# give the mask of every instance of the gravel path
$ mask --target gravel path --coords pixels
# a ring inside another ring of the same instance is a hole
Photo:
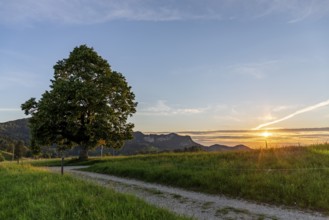
[[[132,194],[154,205],[170,210],[179,214],[192,217],[196,219],[208,220],[215,219],[269,219],[285,219],[289,220],[293,219],[308,220],[320,220],[329,219],[319,213],[307,213],[302,211],[283,208],[270,205],[252,203],[247,201],[228,198],[223,196],[212,195],[194,192],[162,185],[144,182],[137,180],[122,178],[114,176],[77,170],[86,166],[76,166],[74,167],[65,167],[65,172],[68,172],[80,178],[90,180],[103,186],[108,187],[116,191],[124,193]],[[59,172],[61,168],[49,168],[54,171]]]

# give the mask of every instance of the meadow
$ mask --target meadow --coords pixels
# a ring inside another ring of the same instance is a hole
[[[18,165],[14,163],[0,163],[0,219],[25,220],[32,219],[49,220],[56,219],[80,219],[84,220],[105,219],[120,219],[124,220],[129,219],[187,219],[173,214],[168,211],[149,205],[137,198],[132,196],[120,194],[113,191],[91,183],[82,181],[66,175],[62,176],[57,174],[51,173],[41,168],[37,168],[27,164],[22,165]]]
[[[186,153],[170,154],[144,155],[125,157],[113,157],[106,160],[90,162],[93,165],[85,170],[90,171],[127,177],[179,187],[191,190],[215,194],[220,194],[236,198],[241,198],[254,201],[287,206],[293,208],[299,208],[319,211],[329,215],[329,144],[323,144],[306,147],[292,147],[246,151],[230,152],[208,153]]]

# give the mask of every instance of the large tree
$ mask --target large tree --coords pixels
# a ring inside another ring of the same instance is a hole
[[[127,122],[128,118],[132,116],[136,111],[136,107],[135,96],[125,78],[121,73],[111,70],[109,63],[95,52],[93,48],[90,48],[85,45],[78,46],[70,53],[69,58],[58,61],[54,67],[54,79],[51,81],[50,90],[45,92],[38,102],[34,97],[22,104],[22,109],[27,115],[31,115],[30,126],[33,140],[38,144],[49,144],[54,143],[62,146],[61,143],[70,143],[64,145],[69,145],[74,142],[81,147],[80,155],[80,159],[88,159],[88,150],[96,146],[100,140],[104,141],[107,146],[120,146],[123,141],[132,138],[132,134],[133,124]]]

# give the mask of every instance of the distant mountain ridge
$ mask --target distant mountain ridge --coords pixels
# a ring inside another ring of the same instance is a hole
[[[205,147],[205,150],[209,152],[216,151],[220,151],[237,150],[250,150],[250,148],[244,145],[238,145],[231,147],[224,145],[214,144],[216,145],[212,145],[208,147]]]
[[[163,134],[144,134],[141,132],[133,132],[133,140],[127,140],[122,148],[115,154],[130,155],[141,153],[145,153],[180,151],[196,151],[194,150],[211,152],[216,151],[239,150],[250,150],[250,148],[243,145],[239,145],[231,147],[224,145],[218,145],[218,144],[207,147],[200,144],[192,140],[191,136],[182,136],[175,133]],[[28,119],[18,119],[20,120],[11,121],[3,123],[0,123],[0,138],[7,138],[11,139],[15,141],[19,140],[23,140],[25,143],[29,143],[30,137],[30,130],[28,126]],[[111,153],[109,150],[106,152]]]
[[[139,152],[145,152],[143,153],[152,152],[175,151],[177,152],[182,151],[205,151],[210,152],[217,151],[240,150],[251,150],[250,148],[244,145],[239,145],[231,147],[224,145],[218,145],[218,144],[210,146],[211,147],[204,146],[196,142],[194,142],[190,136],[182,136],[175,133],[165,134],[144,134],[141,132],[134,132],[133,136],[135,137],[131,140],[127,141],[123,147],[120,152],[124,154],[135,154]]]
[[[165,134],[150,134],[146,135],[141,132],[133,132],[133,139],[126,141],[123,147],[120,152],[124,154],[135,154],[141,152],[157,152],[166,151],[183,150],[195,146],[203,147],[203,146],[193,141],[190,136],[181,136],[175,133]]]

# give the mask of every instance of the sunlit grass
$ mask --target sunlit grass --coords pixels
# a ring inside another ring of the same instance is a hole
[[[120,219],[124,220],[129,219],[184,219],[173,214],[165,210],[156,208],[134,197],[120,194],[108,189],[67,176],[62,176],[48,172],[39,168],[34,168],[28,165],[17,165],[14,163],[0,163],[0,219],[8,219],[12,220],[21,219],[27,220],[32,219],[48,220],[69,219],[86,219],[90,220],[99,219]]]
[[[302,208],[311,209],[329,213],[329,145],[325,144],[308,147],[295,147],[261,150],[233,152],[213,153],[162,154],[158,155],[137,156],[121,158],[112,158],[108,162],[96,163],[87,170],[140,179],[209,193],[220,194],[257,201]]]

